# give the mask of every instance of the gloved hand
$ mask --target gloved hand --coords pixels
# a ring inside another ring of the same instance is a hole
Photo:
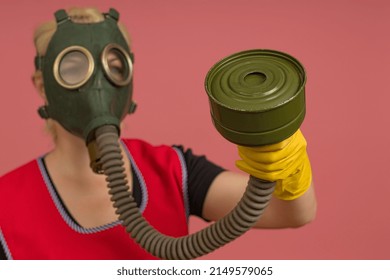
[[[270,145],[255,147],[250,147],[238,146],[239,154],[242,160],[236,161],[236,167],[253,176],[267,181],[276,182],[274,195],[283,200],[292,200],[297,198],[303,194],[310,186],[312,178],[311,165],[306,150],[307,142],[299,129],[297,132],[287,139],[278,143]]]

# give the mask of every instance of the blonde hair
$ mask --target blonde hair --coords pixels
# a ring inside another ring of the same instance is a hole
[[[57,26],[55,20],[50,20],[52,21],[45,22],[38,26],[35,30],[33,38],[36,51],[37,55],[44,56],[46,52],[49,43],[52,37],[56,30]],[[73,7],[65,11],[73,22],[80,23],[95,23],[99,22],[104,21],[104,16],[97,8],[91,7],[83,8],[77,7]],[[49,118],[46,123],[46,127],[48,132],[56,139],[56,135],[54,126],[51,120]],[[118,26],[128,44],[130,45],[130,37],[124,25],[119,22]],[[43,79],[41,70],[36,70],[33,75],[33,80],[39,79]]]

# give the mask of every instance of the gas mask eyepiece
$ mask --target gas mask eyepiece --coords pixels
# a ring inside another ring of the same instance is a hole
[[[124,86],[130,83],[132,78],[133,66],[132,61],[129,54],[120,46],[115,44],[108,44],[104,49],[102,55],[102,63],[105,73],[110,81],[114,84],[118,86]]]
[[[63,50],[57,57],[54,63],[53,71],[56,81],[63,87],[67,89],[75,89],[80,87],[86,83],[91,76],[94,70],[94,60],[92,55],[86,48],[79,46],[72,46]]]

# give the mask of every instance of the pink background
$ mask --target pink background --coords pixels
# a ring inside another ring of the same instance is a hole
[[[390,56],[390,2],[385,0],[282,1],[256,0],[185,1],[181,0],[105,1],[28,1],[1,1],[0,33],[1,37],[1,60],[0,75],[3,88],[0,106],[1,134],[0,159],[0,175],[48,151],[52,146],[50,137],[44,133],[42,121],[35,111],[42,103],[31,83],[34,53],[32,38],[33,29],[41,22],[52,18],[53,12],[60,8],[81,4],[97,6],[105,11],[112,6],[120,11],[122,21],[128,26],[134,42],[133,49],[136,55],[134,96],[140,106],[136,114],[127,118],[124,136],[143,138],[155,144],[182,144],[228,168],[235,169],[234,162],[237,158],[236,147],[222,138],[213,127],[209,114],[208,102],[203,83],[207,71],[217,61],[225,56],[238,51],[255,48],[275,49],[289,53],[301,61],[307,70],[307,115],[302,129],[308,141],[318,200],[318,215],[316,221],[304,228],[284,230],[252,230],[241,238],[203,258],[220,259],[390,259],[390,222],[389,150]],[[197,230],[206,224],[194,217],[191,221],[191,231]]]

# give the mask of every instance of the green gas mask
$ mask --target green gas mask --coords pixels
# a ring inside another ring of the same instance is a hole
[[[133,56],[125,39],[118,26],[119,13],[111,8],[108,14],[104,14],[105,18],[102,22],[86,24],[72,22],[64,10],[60,10],[55,13],[55,17],[57,24],[57,29],[49,43],[45,56],[37,56],[35,60],[36,68],[42,70],[46,97],[48,104],[39,108],[38,112],[43,119],[51,118],[57,121],[69,132],[84,139],[87,144],[93,140],[93,131],[104,125],[114,125],[120,131],[120,123],[127,114],[135,111],[135,104],[132,100],[132,88]]]

